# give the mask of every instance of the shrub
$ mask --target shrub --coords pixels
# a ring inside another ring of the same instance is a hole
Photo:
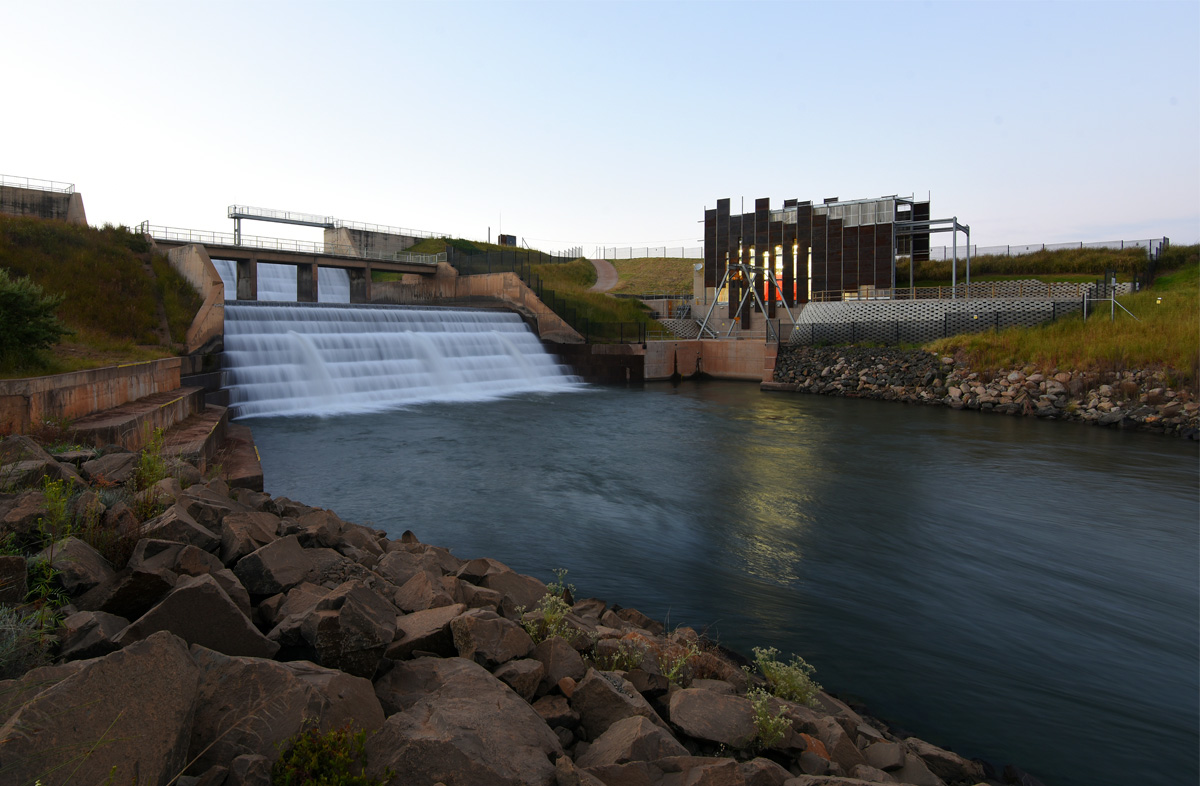
[[[40,286],[26,277],[12,278],[6,268],[0,267],[0,360],[27,360],[38,351],[49,348],[71,332],[58,319],[54,311],[62,304],[64,298],[59,295],[47,295]]]
[[[282,755],[271,768],[271,786],[379,786],[381,781],[365,776],[365,749],[366,731],[354,730],[348,726],[322,733],[316,727],[303,731],[287,743]]]
[[[574,586],[565,584],[564,580],[567,570],[562,568],[554,570],[557,580],[547,585],[547,591],[539,601],[538,606],[534,609],[532,618],[522,622],[523,627],[536,644],[553,637],[571,639],[572,629],[565,617],[571,610],[571,606],[566,599],[568,592],[573,595],[575,590]],[[524,606],[516,610],[524,617]]]
[[[775,715],[770,714],[770,704],[771,694],[761,688],[752,688],[747,694],[753,709],[756,732],[756,745],[761,748],[769,748],[783,739],[790,725],[790,720],[786,717],[784,708],[780,707]]]
[[[780,662],[777,658],[779,651],[775,648],[764,648],[754,647],[753,651],[756,664],[767,681],[770,692],[779,698],[815,706],[817,694],[822,687],[811,678],[815,669],[794,653],[789,663]]]
[[[661,672],[670,682],[680,683],[690,675],[688,667],[691,660],[700,654],[700,650],[697,644],[690,642],[684,644],[675,644],[661,650],[657,654],[658,665]]]
[[[634,640],[627,639],[619,642],[616,651],[611,653],[600,653],[597,646],[593,646],[592,659],[598,669],[605,671],[629,671],[640,667],[646,651],[642,645]]]
[[[162,428],[156,428],[147,443],[140,452],[136,469],[132,479],[135,491],[142,491],[149,488],[167,477],[167,463],[163,455],[165,436]]]

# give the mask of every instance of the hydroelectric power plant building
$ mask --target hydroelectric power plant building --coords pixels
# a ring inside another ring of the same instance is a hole
[[[769,198],[756,198],[753,211],[732,215],[730,198],[717,200],[716,207],[704,211],[704,290],[718,288],[731,264],[758,266],[773,272],[780,290],[777,296],[764,292],[764,299],[772,316],[777,299],[792,307],[815,300],[843,299],[840,293],[853,292],[868,296],[875,291],[896,287],[896,256],[909,256],[918,261],[929,259],[930,202],[895,196],[847,201],[829,198],[821,204],[793,199],[784,200],[782,208],[772,209]],[[729,317],[746,282],[734,279],[731,284]]]

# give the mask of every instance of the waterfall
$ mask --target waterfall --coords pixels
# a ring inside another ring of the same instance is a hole
[[[582,386],[545,348],[518,315],[506,311],[382,306],[225,302],[225,381],[234,417],[282,415],[335,414],[378,410],[431,401],[476,401],[520,393],[570,391]]]
[[[257,267],[257,289],[258,301],[282,301],[295,302],[297,293],[296,266],[283,264],[259,263]],[[349,273],[342,268],[318,267],[318,302],[349,303]],[[213,259],[213,263],[224,284],[227,298],[233,300],[236,296],[236,262],[231,260]]]

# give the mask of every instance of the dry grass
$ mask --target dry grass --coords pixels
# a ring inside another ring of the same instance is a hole
[[[1160,368],[1171,383],[1195,389],[1200,371],[1200,260],[1194,245],[1189,254],[1184,249],[1185,264],[1168,275],[1160,276],[1154,287],[1139,293],[1119,298],[1118,302],[1134,314],[1137,321],[1117,308],[1116,320],[1110,319],[1109,309],[1099,305],[1086,322],[1079,316],[1036,328],[1024,328],[947,338],[930,344],[929,348],[944,353],[956,353],[976,369],[1000,369],[1033,365],[1045,371],[1054,368],[1108,372],[1129,369]]]
[[[55,373],[107,364],[169,355],[178,350],[202,299],[185,279],[173,269],[163,256],[152,254],[145,238],[121,227],[92,228],[33,218],[0,217],[0,265],[41,285],[47,293],[65,296],[57,317],[76,334],[28,367],[0,369],[1,376]]]
[[[1127,281],[1131,274],[1145,266],[1147,259],[1146,250],[1138,248],[1121,249],[1069,249],[1039,252],[1011,257],[986,255],[971,258],[972,281],[979,277],[998,276],[1010,279],[1052,275],[1058,281],[1062,275],[1081,275],[1090,280],[1111,269],[1117,271],[1120,280]],[[951,279],[951,260],[931,260],[916,263],[913,276],[916,281],[948,285]],[[909,279],[908,261],[903,260],[897,263],[896,281],[906,284]],[[965,262],[960,256],[958,276],[960,284],[965,274]]]
[[[643,258],[627,260],[611,260],[619,275],[619,282],[611,292],[625,294],[668,294],[691,295],[693,287],[693,266],[700,260],[677,258]]]

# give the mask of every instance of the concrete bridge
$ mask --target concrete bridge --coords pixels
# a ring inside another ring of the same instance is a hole
[[[446,261],[446,254],[416,254],[400,251],[380,252],[362,251],[350,244],[270,238],[157,226],[144,223],[137,229],[152,238],[158,248],[165,252],[191,245],[202,245],[211,258],[233,260],[237,265],[237,300],[257,300],[257,264],[262,263],[294,265],[297,269],[297,302],[317,302],[319,267],[339,268],[348,271],[350,283],[350,298],[352,303],[371,303],[371,272],[380,271],[429,276],[436,274],[438,263]]]

